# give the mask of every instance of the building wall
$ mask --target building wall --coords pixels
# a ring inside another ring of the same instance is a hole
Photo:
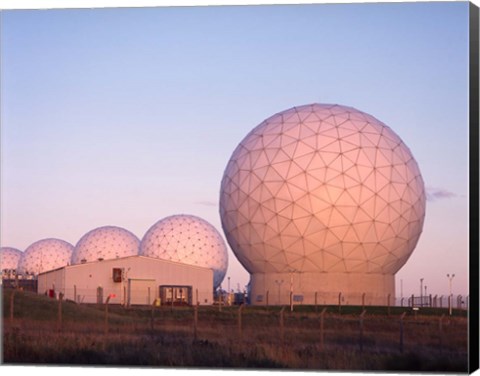
[[[40,294],[47,294],[49,290],[55,290],[57,294],[60,292],[64,293],[63,288],[64,290],[65,270],[66,269],[62,268],[50,272],[41,274],[38,276],[37,291]]]
[[[213,304],[213,271],[209,269],[140,256],[134,256],[112,260],[106,260],[70,266],[50,272],[39,275],[39,294],[44,292],[41,286],[51,286],[54,282],[57,292],[63,292],[66,299],[74,300],[80,303],[90,303],[105,302],[108,296],[112,296],[109,302],[115,304],[125,304],[129,301],[128,290],[129,280],[134,281],[132,292],[137,296],[130,296],[130,304],[137,304],[149,297],[152,304],[154,299],[159,298],[159,285],[183,285],[192,286],[194,303],[196,299],[198,290],[198,304]],[[122,282],[113,282],[113,268],[124,268],[124,277]],[[144,292],[140,280],[154,280],[144,284]],[[101,290],[101,295],[97,294]]]

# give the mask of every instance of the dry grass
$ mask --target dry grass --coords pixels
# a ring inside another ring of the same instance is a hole
[[[355,314],[339,314],[333,308],[324,315],[324,344],[321,343],[320,315],[313,310],[285,311],[282,331],[279,308],[246,307],[242,313],[242,331],[238,325],[238,307],[224,307],[220,313],[216,307],[199,307],[196,337],[194,337],[194,313],[192,307],[162,308],[154,310],[153,322],[151,308],[128,309],[113,306],[109,307],[108,334],[106,331],[103,306],[81,306],[64,303],[61,328],[57,322],[58,302],[42,297],[28,297],[34,306],[40,306],[42,313],[36,315],[19,294],[14,320],[10,322],[8,299],[4,298],[3,362],[7,363],[133,366],[235,368],[318,370],[381,371],[401,370],[414,371],[467,372],[467,317],[443,317],[441,332],[438,315],[413,316],[409,311],[403,322],[403,353],[400,349],[400,315],[369,314],[368,306],[361,336],[359,316]]]

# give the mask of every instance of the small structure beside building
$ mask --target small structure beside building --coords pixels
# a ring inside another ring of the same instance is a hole
[[[109,304],[136,305],[167,304],[172,305],[190,305],[198,303],[202,305],[209,305],[213,303],[213,270],[211,269],[143,256],[130,256],[111,260],[102,260],[67,266],[39,274],[37,292],[51,296],[58,296],[62,294],[63,298],[80,303],[105,303],[109,296]]]

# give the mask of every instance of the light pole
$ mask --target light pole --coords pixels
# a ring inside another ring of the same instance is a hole
[[[449,279],[449,315],[452,315],[452,281],[455,276],[455,274],[449,275],[451,274],[447,274],[447,278]]]
[[[400,282],[401,287],[400,285],[401,289],[401,298],[403,301],[403,279],[400,280],[401,284]]]
[[[278,304],[280,304],[280,290],[282,283],[283,285],[284,280],[275,280],[275,282],[278,286]]]
[[[227,299],[228,305],[231,305],[231,297],[230,282],[230,275],[228,278],[228,288]]]
[[[420,306],[423,306],[423,282],[424,278],[421,278],[420,281]]]
[[[292,313],[293,311],[293,276],[294,270],[290,271],[290,309]]]

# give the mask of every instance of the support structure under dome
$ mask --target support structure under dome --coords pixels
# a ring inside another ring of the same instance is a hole
[[[251,283],[250,300],[252,305],[291,305],[291,298],[294,305],[304,304],[309,305],[334,305],[338,304],[345,305],[386,305],[393,304],[395,297],[395,279],[393,274],[339,273],[297,272],[293,271],[285,273],[251,273]]]

